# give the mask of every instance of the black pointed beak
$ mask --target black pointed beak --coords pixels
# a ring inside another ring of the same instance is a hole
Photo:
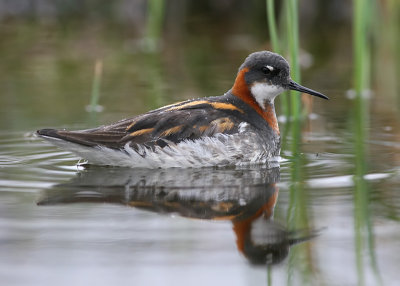
[[[288,89],[298,91],[304,93],[305,93],[322,98],[328,100],[329,98],[322,94],[318,92],[303,86],[297,83],[292,80],[291,79],[288,85]]]

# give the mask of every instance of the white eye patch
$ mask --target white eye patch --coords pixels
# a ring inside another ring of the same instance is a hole
[[[274,71],[274,67],[273,67],[269,65],[266,66],[271,72]]]

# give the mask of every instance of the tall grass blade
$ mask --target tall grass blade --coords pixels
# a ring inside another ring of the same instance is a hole
[[[273,51],[277,53],[282,54],[282,53],[278,36],[276,21],[275,12],[275,0],[266,0],[267,16],[270,37]],[[279,97],[281,104],[281,109],[286,118],[289,118],[290,114],[289,103],[286,92],[285,94],[283,94]]]
[[[267,14],[268,25],[269,29],[269,33],[271,40],[273,50],[277,53],[281,53],[281,52],[278,35],[275,14],[275,6],[274,1],[276,0],[266,0]]]
[[[287,15],[286,13],[287,21],[287,30],[290,61],[291,65],[291,75],[294,81],[299,82],[301,81],[300,73],[299,56],[299,38],[298,15],[298,0],[288,0],[286,5],[287,9]],[[300,117],[300,107],[301,99],[298,92],[291,91],[290,94],[291,110],[291,114],[294,120],[298,120]]]
[[[162,32],[163,23],[164,17],[164,7],[166,1],[162,0],[148,0],[147,3],[148,3],[147,26],[145,42],[145,46],[148,52],[154,52],[158,50],[160,46],[160,39]]]
[[[104,109],[103,108],[99,103],[100,93],[101,80],[103,71],[103,64],[102,60],[97,59],[95,64],[94,71],[94,76],[92,86],[91,96],[90,103],[85,109],[89,112],[100,112]]]
[[[368,135],[369,113],[368,99],[365,95],[365,91],[369,89],[371,74],[371,45],[369,41],[373,23],[371,20],[376,9],[371,8],[376,4],[374,0],[353,0],[353,34],[354,80],[354,88],[356,93],[355,108],[355,121],[354,140],[355,162],[355,172],[354,181],[355,185],[354,194],[354,219],[356,262],[359,285],[365,285],[365,278],[363,256],[363,251],[366,239],[371,265],[378,285],[382,284],[381,277],[377,266],[374,243],[374,234],[371,221],[369,204],[370,200],[370,188],[364,177],[367,172],[367,164],[365,158],[367,151],[366,144]]]

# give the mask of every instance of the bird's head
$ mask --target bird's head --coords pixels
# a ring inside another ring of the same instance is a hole
[[[278,54],[267,51],[254,52],[248,56],[240,67],[232,92],[237,96],[244,97],[244,93],[250,94],[261,107],[265,106],[266,101],[273,102],[275,97],[286,90],[293,90],[319,97],[321,98],[328,99],[326,96],[318,92],[300,85],[292,80],[290,76],[290,68],[288,62],[283,57]]]

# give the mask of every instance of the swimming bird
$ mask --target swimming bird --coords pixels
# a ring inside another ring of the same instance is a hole
[[[240,67],[232,88],[221,96],[193,99],[162,107],[144,114],[121,120],[115,123],[91,129],[74,131],[47,129],[38,130],[36,134],[56,145],[72,152],[85,159],[90,163],[100,165],[154,168],[241,165],[256,163],[264,163],[280,155],[280,134],[274,106],[274,98],[286,90],[293,90],[326,99],[325,95],[296,83],[291,79],[289,63],[281,56],[269,51],[261,51],[250,54]]]

